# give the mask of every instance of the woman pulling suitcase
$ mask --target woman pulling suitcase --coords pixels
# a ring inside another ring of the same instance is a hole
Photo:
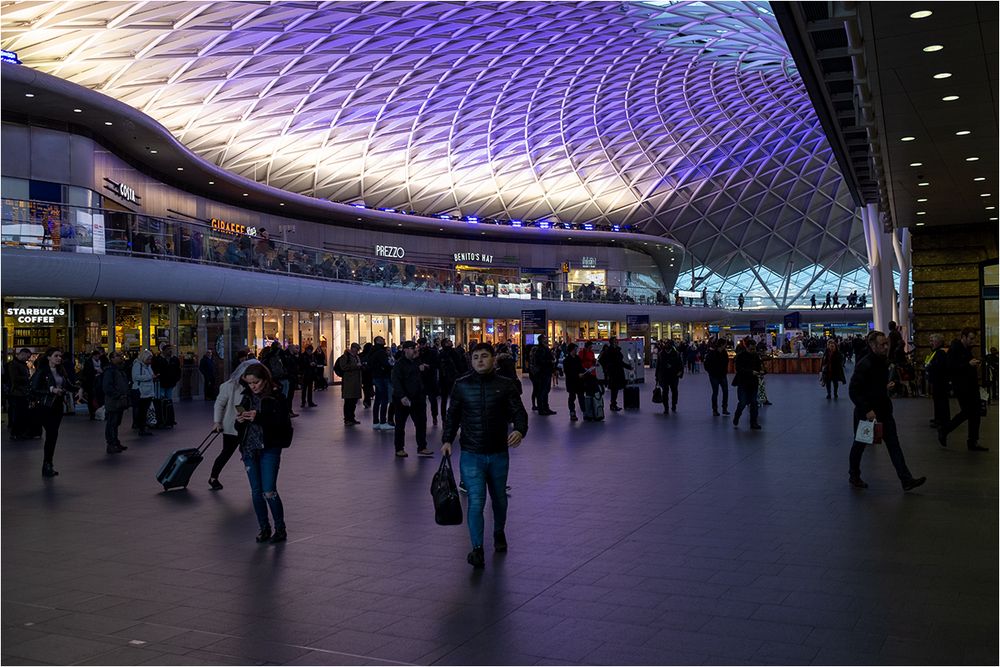
[[[223,468],[228,462],[239,446],[239,440],[236,421],[237,409],[244,397],[244,387],[241,381],[243,373],[251,366],[259,363],[255,358],[240,363],[227,380],[220,385],[214,405],[214,422],[213,431],[223,433],[222,450],[216,458],[213,464],[209,480],[209,486],[214,490],[221,490],[223,487],[218,478]]]

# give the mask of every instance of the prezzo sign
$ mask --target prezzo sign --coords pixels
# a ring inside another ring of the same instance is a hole
[[[66,309],[61,307],[43,308],[8,307],[5,311],[7,317],[16,317],[17,324],[55,324],[55,318],[62,318],[66,316]]]
[[[383,245],[374,245],[375,256],[398,259],[402,259],[405,255],[404,247]]]
[[[453,256],[455,262],[468,262],[493,263],[493,255],[470,252],[464,252],[462,253],[454,253]]]

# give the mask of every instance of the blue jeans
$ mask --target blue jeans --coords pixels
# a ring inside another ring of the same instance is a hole
[[[281,448],[268,448],[251,452],[243,452],[242,459],[247,472],[250,485],[253,507],[260,527],[269,526],[268,513],[269,508],[274,521],[275,530],[285,528],[283,505],[277,491],[276,482],[280,466]]]
[[[506,493],[506,486],[509,468],[509,453],[505,451],[501,453],[484,454],[462,451],[460,462],[461,477],[468,492],[468,525],[473,548],[482,546],[484,542],[484,513],[487,488],[493,505],[494,532],[505,529],[508,501]]]
[[[734,417],[734,424],[738,422],[743,412],[744,408],[749,407],[750,421],[751,425],[758,424],[758,408],[757,395],[759,387],[746,387],[740,384],[737,389],[738,402]]]
[[[373,424],[386,423],[389,404],[390,386],[390,378],[386,377],[377,377],[373,379],[375,394],[373,404]]]
[[[174,387],[166,388],[160,386],[158,390],[157,398],[162,399],[168,399],[172,400],[172,396]]]

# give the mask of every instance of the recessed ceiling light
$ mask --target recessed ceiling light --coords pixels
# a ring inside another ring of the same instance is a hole
[[[989,206],[985,207],[985,210],[995,210],[996,207],[994,206]]]
[[[905,136],[900,139],[900,141],[905,142],[914,141],[916,137],[910,136]]]
[[[914,12],[909,15],[911,19],[922,19],[931,16],[933,12],[929,10],[920,10]]]
[[[945,79],[949,78],[953,75],[952,74],[948,72],[943,72],[932,75],[934,79]]]
[[[942,101],[950,102],[951,101],[955,101],[959,99],[959,96],[955,95],[950,95],[942,98]]]
[[[910,167],[918,167],[923,166],[923,163],[919,162],[914,162],[909,164]]]
[[[177,167],[177,171],[182,171],[185,169],[182,167]]]
[[[280,206],[284,206],[285,204],[284,202],[280,202],[279,205]]]
[[[982,193],[981,192],[980,197],[987,197],[991,196],[991,193]]]
[[[249,196],[248,193],[242,193],[242,196],[245,197]]]
[[[928,182],[921,182],[917,184],[919,185],[917,186],[922,187],[928,186],[931,184]]]
[[[926,198],[918,198],[916,201],[919,203],[926,202],[929,200]]]
[[[34,98],[35,96],[34,94],[30,93],[26,93],[25,96],[27,98]]]
[[[979,182],[980,181],[984,181],[985,179],[985,177],[977,177],[972,180]]]
[[[990,217],[989,220],[992,221],[996,221],[999,219],[996,217]]]
[[[943,50],[944,46],[935,44],[936,45],[929,45],[923,48],[923,51],[929,53],[935,52]]]
[[[208,183],[209,185],[213,185],[216,183],[213,181],[209,181]]]
[[[971,131],[967,130],[962,130],[955,132],[956,136],[965,136],[971,134]]]
[[[917,221],[916,226],[923,226],[926,224],[923,222],[918,222]]]
[[[926,211],[919,211],[915,213],[917,214],[915,215],[926,215]]]
[[[76,108],[75,108],[72,110],[76,113],[82,113],[82,109]]]
[[[106,121],[105,124],[107,126],[111,126],[114,124],[110,121]]]
[[[979,157],[977,157],[973,156],[973,157],[966,158],[966,161],[972,162],[980,160],[979,159]]]
[[[150,153],[153,154],[157,154],[158,152],[158,151],[154,149],[150,149]]]

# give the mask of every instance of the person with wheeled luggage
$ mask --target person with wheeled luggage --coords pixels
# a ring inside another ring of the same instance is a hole
[[[277,490],[277,481],[282,450],[290,445],[293,434],[289,408],[280,388],[271,378],[269,370],[263,364],[255,363],[250,365],[243,373],[242,382],[245,389],[243,398],[236,408],[237,415],[235,419],[240,440],[240,449],[250,485],[252,502],[259,526],[259,531],[255,541],[275,543],[287,541],[287,535],[283,504]],[[268,516],[269,512],[274,524],[273,530]]]
[[[584,397],[584,389],[583,384],[585,373],[583,366],[578,354],[578,348],[576,344],[570,343],[567,347],[563,367],[566,383],[566,388],[568,399],[568,407],[570,414],[570,421],[577,422],[578,418],[575,407],[575,403],[579,403],[581,413],[585,412]]]
[[[140,436],[152,436],[147,421],[148,412],[156,394],[155,385],[157,377],[152,367],[153,353],[148,349],[142,351],[132,366],[132,379],[133,397],[137,399],[133,409],[133,428],[138,428]]]
[[[41,473],[43,477],[53,477],[59,474],[53,467],[53,459],[61,422],[65,408],[64,397],[75,393],[77,400],[82,400],[82,390],[72,383],[63,364],[64,353],[60,347],[47,348],[45,353],[37,358],[35,364],[35,372],[31,379],[30,390],[32,399],[40,404],[42,412],[42,423],[45,434],[42,469]]]
[[[684,368],[684,363],[680,354],[671,339],[661,340],[656,369],[656,379],[662,391],[663,414],[668,414],[672,409],[675,414],[677,410],[679,379],[683,376]]]
[[[239,364],[226,381],[218,387],[218,394],[214,402],[213,421],[213,431],[223,433],[222,450],[215,459],[210,474],[208,484],[214,490],[220,490],[224,488],[219,479],[219,475],[239,446],[239,440],[236,420],[237,414],[237,406],[241,404],[245,395],[244,386],[241,382],[242,375],[249,367],[260,362],[254,359],[246,359]]]

